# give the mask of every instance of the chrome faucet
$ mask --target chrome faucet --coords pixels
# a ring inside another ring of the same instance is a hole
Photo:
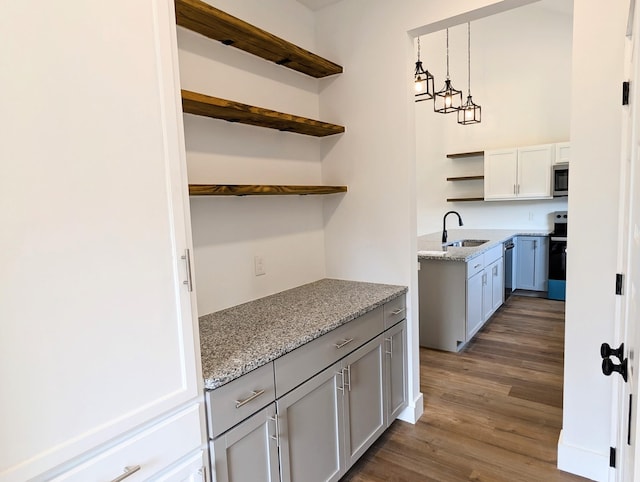
[[[463,222],[461,217],[459,213],[456,211],[449,211],[444,215],[443,220],[443,221],[442,243],[447,243],[446,219],[449,214],[453,214],[457,215],[459,224],[459,226],[463,226]]]

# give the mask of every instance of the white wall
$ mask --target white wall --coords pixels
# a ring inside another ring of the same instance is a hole
[[[199,315],[202,315],[325,277],[323,197],[288,196],[273,198],[256,197],[208,198],[191,198],[195,269]],[[242,184],[321,184],[321,143],[316,138],[185,114],[185,135],[189,183]],[[318,81],[312,78],[212,40],[180,27],[178,33],[180,72],[182,88],[257,106],[317,119],[319,115]],[[218,8],[315,52],[314,20],[311,12],[294,0],[244,1],[219,0],[209,2]],[[263,256],[267,275],[256,277],[254,273],[254,256]],[[341,124],[339,115],[324,120]]]
[[[621,86],[624,79],[624,37],[628,7],[628,1],[608,4],[605,16],[598,0],[575,1],[573,80],[571,133],[573,158],[569,202],[569,239],[574,241],[569,246],[567,282],[563,432],[559,447],[559,466],[566,470],[582,474],[597,480],[606,480],[611,429],[610,418],[613,379],[604,377],[600,372],[599,346],[604,341],[614,344],[614,323],[615,305],[614,282],[617,262],[618,200],[621,147]]]
[[[552,200],[448,203],[446,198],[483,195],[483,181],[447,182],[446,177],[483,174],[482,158],[447,159],[446,154],[565,141],[569,139],[572,30],[572,16],[533,4],[471,22],[471,91],[474,101],[482,106],[482,123],[472,125],[459,125],[456,114],[443,115],[433,112],[433,102],[416,102],[417,219],[419,235],[441,230],[443,214],[451,209],[459,210],[467,228],[546,229],[552,227],[548,213],[567,209],[566,197]],[[463,102],[467,95],[467,27],[466,23],[449,28],[450,58],[450,74],[454,87],[463,91]],[[435,90],[442,88],[446,74],[446,32],[442,30],[421,37],[421,58],[425,66],[435,77]]]

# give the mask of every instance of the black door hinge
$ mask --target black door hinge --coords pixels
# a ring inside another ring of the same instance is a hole
[[[629,96],[630,82],[628,81],[624,81],[622,87],[622,105],[629,105]]]
[[[615,468],[616,466],[616,448],[612,447],[610,447],[610,456],[609,465],[611,468]]]
[[[615,294],[618,295],[622,295],[623,283],[624,277],[623,279],[623,274],[619,273],[616,274],[616,279]]]

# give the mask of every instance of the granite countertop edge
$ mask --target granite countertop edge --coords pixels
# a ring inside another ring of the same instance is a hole
[[[547,236],[552,232],[548,230],[529,231],[525,230],[463,230],[457,231],[449,230],[449,240],[454,241],[460,239],[482,239],[489,238],[488,242],[476,247],[448,247],[445,255],[425,254],[420,251],[443,251],[440,239],[441,233],[433,233],[418,237],[418,261],[435,260],[458,262],[466,262],[474,258],[496,246],[516,236]],[[421,246],[426,249],[421,250]]]
[[[229,313],[236,309],[250,310],[251,306],[277,296],[281,298],[285,297],[288,292],[326,281],[342,281],[340,280],[320,280],[320,281],[289,290],[213,313],[199,317],[201,329],[201,353],[203,365],[204,389],[209,390],[214,390],[282,356],[357,318],[408,292],[408,287],[404,286],[357,282],[343,282],[364,289],[368,286],[377,287],[383,287],[388,293],[372,302],[359,306],[356,310],[347,312],[336,318],[314,321],[314,328],[310,330],[305,330],[288,339],[280,340],[266,349],[249,345],[243,347],[243,355],[254,354],[243,360],[232,360],[228,359],[211,370],[205,370],[206,360],[211,353],[211,348],[215,349],[216,343],[206,343],[203,339],[203,325],[210,323],[218,316],[223,313]],[[237,338],[243,338],[241,332]],[[220,343],[226,343],[222,339]]]

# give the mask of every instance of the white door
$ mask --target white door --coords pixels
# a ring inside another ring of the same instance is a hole
[[[631,87],[630,106],[625,112],[625,129],[623,129],[623,153],[625,157],[621,171],[621,201],[619,256],[619,270],[625,277],[622,289],[622,294],[617,301],[617,324],[618,342],[624,342],[622,362],[615,357],[610,358],[617,364],[623,364],[626,359],[628,370],[627,383],[615,373],[617,382],[617,407],[614,426],[614,440],[617,452],[616,469],[612,478],[618,482],[636,481],[640,474],[635,464],[638,450],[636,436],[638,423],[637,380],[638,365],[637,350],[640,345],[640,330],[636,330],[636,326],[640,320],[640,307],[638,306],[640,294],[640,91],[634,79],[640,79],[639,71],[640,65],[638,57],[640,45],[640,38],[637,34],[639,11],[633,20],[633,34],[626,45],[632,54],[628,72],[631,78]]]
[[[0,480],[27,480],[120,435],[199,396],[190,292],[183,282],[188,277],[182,257],[188,247],[188,204],[177,74],[174,8],[172,0],[130,0],[49,2],[26,1],[3,3],[0,28],[6,41],[0,43],[0,103],[4,119],[0,145],[0,211],[2,215],[0,262],[0,465]]]

